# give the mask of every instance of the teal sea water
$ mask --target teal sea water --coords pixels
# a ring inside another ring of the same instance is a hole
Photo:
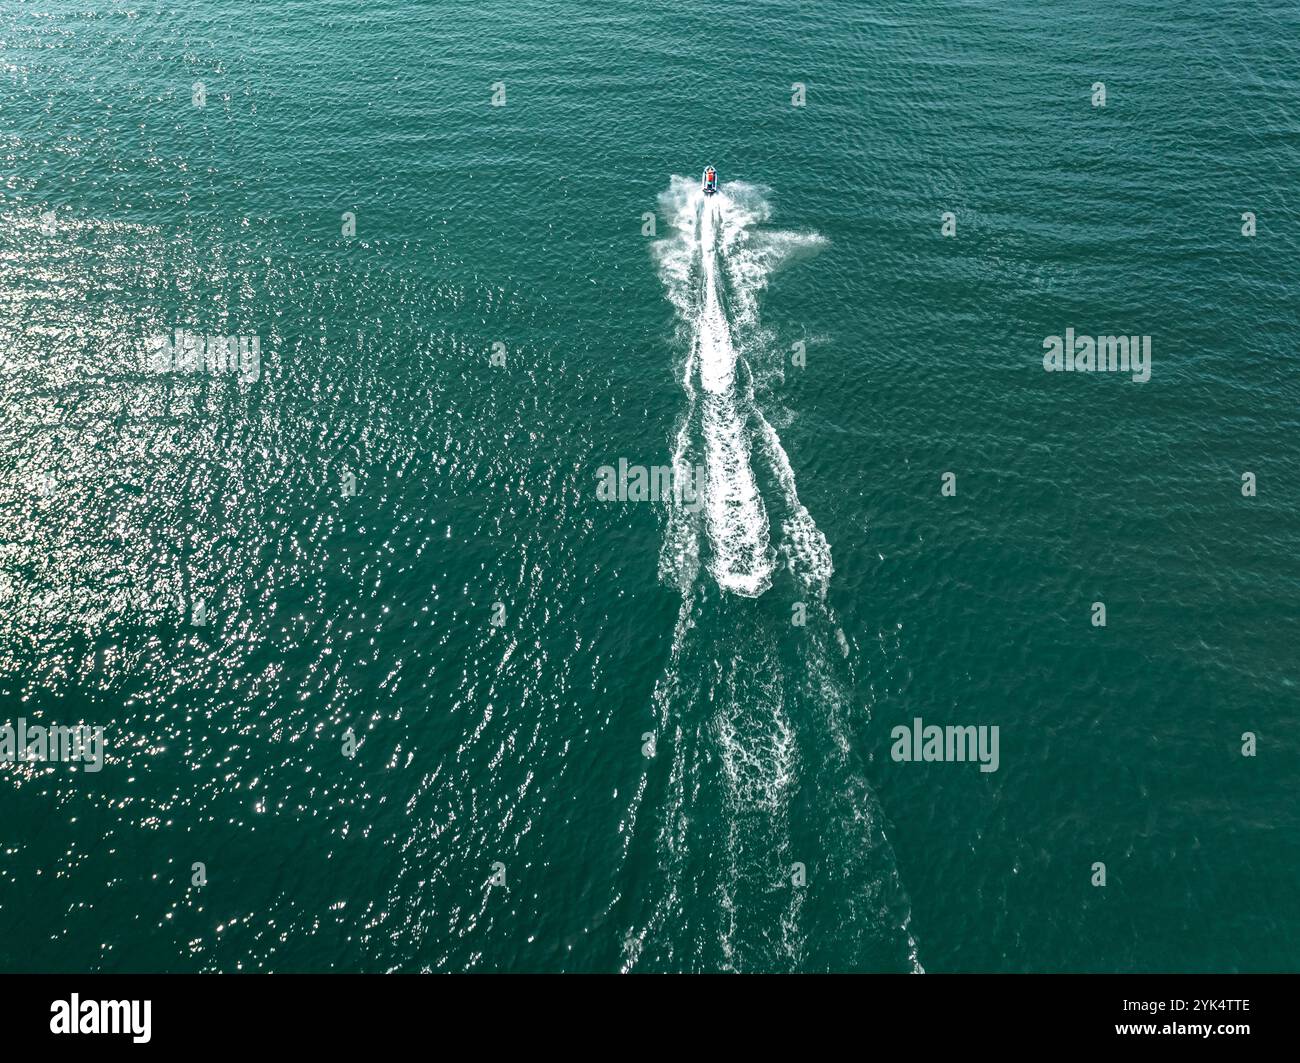
[[[104,726],[104,767],[0,762],[0,969],[36,971],[1067,971],[1296,970],[1300,956],[1298,765],[1300,753],[1300,385],[1298,381],[1300,12],[1289,2],[970,2],[460,3],[71,3],[43,0],[0,10],[0,722]],[[1151,377],[1043,371],[1043,342],[1066,333],[1151,336]],[[999,767],[894,761],[891,730],[924,723],[999,727]],[[259,340],[257,373],[152,372],[144,345],[175,330]],[[598,470],[619,464],[706,470],[700,501],[601,501]],[[722,174],[716,198],[697,189],[706,162]]]

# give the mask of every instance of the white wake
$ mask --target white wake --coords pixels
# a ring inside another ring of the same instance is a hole
[[[674,177],[659,203],[671,230],[654,245],[661,278],[680,322],[678,376],[686,400],[673,437],[673,466],[682,483],[693,466],[704,466],[702,506],[671,498],[660,561],[660,576],[683,596],[667,664],[653,695],[652,754],[622,822],[625,860],[635,843],[653,847],[653,883],[614,897],[606,914],[627,903],[631,911],[621,945],[620,969],[783,970],[866,968],[920,970],[908,924],[910,912],[882,826],[883,819],[849,739],[861,722],[855,702],[850,643],[826,599],[832,568],[830,545],[798,495],[793,467],[772,421],[759,406],[764,380],[778,378],[785,347],[759,324],[758,299],[773,273],[792,257],[822,244],[819,235],[769,229],[770,208],[760,189],[734,181],[707,198],[693,179]],[[731,597],[757,598],[771,589],[783,565],[793,578],[771,593],[807,607],[807,625],[794,626],[777,610],[756,609]],[[809,892],[791,876],[814,868],[833,889],[816,908],[804,906]],[[817,794],[817,822],[809,826],[798,802],[807,794]],[[703,565],[722,593],[698,577]]]
[[[772,501],[780,513],[779,552],[799,581],[822,593],[832,570],[829,545],[797,497],[792,469],[776,432],[754,403],[751,371],[743,356],[743,336],[759,349],[771,339],[757,327],[757,298],[772,271],[795,250],[820,244],[819,236],[758,229],[771,213],[758,188],[738,183],[726,184],[714,196],[705,196],[693,180],[676,176],[660,200],[673,231],[656,245],[661,277],[682,322],[689,350],[681,369],[681,383],[689,401],[675,438],[673,465],[680,476],[694,461],[704,465],[703,522],[708,544],[707,569],[723,590],[755,598],[770,588],[779,553],[772,545],[772,523],[754,466],[755,453],[766,462],[765,472],[779,493]],[[691,515],[678,506],[671,514],[661,557],[661,575],[686,592],[699,570],[699,528]]]

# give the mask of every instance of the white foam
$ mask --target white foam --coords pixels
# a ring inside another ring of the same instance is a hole
[[[699,191],[687,192],[682,179],[675,178],[664,203],[676,237],[659,244],[659,267],[671,300],[686,321],[692,339],[682,382],[690,403],[684,425],[694,418],[697,397],[693,379],[699,381],[699,425],[704,473],[704,511],[709,543],[708,570],[723,589],[751,598],[762,594],[770,585],[776,559],[770,545],[768,517],[751,464],[751,441],[747,413],[739,407],[735,380],[737,355],[723,303],[718,257],[725,240],[719,241],[719,230],[726,230],[723,196],[705,197]],[[670,516],[672,547],[667,555],[661,551],[661,573],[679,584],[690,566],[682,561],[689,540],[684,519]],[[673,464],[682,462],[687,451],[687,441],[680,429]]]
[[[675,438],[673,464],[679,475],[687,472],[696,425],[700,436],[699,455],[705,469],[704,521],[709,543],[708,569],[721,588],[752,598],[769,589],[776,562],[767,505],[759,489],[753,465],[756,444],[781,490],[780,552],[795,577],[810,590],[823,596],[832,570],[829,545],[798,497],[789,459],[774,428],[755,405],[752,387],[738,387],[738,368],[748,346],[760,350],[769,339],[758,327],[757,299],[772,273],[791,257],[814,250],[825,242],[816,234],[757,229],[772,213],[760,187],[731,181],[712,196],[705,197],[695,181],[675,175],[661,199],[661,213],[672,230],[654,246],[661,277],[682,320],[689,351],[681,375],[688,402]],[[660,577],[685,591],[699,568],[697,522],[679,506],[672,507],[660,560]]]
[[[782,446],[778,434],[762,414],[755,412],[764,451],[776,480],[782,490],[785,512],[782,522],[781,551],[792,574],[809,591],[824,599],[833,568],[830,544],[798,497],[795,479],[788,455]]]
[[[699,241],[702,271],[703,301],[697,321],[696,347],[700,385],[704,393],[701,426],[704,442],[705,488],[705,511],[710,543],[709,570],[721,588],[754,598],[768,589],[775,564],[769,543],[768,519],[750,461],[751,442],[746,418],[738,407],[735,380],[737,356],[721,301],[717,231],[721,222],[722,202],[718,196],[705,198],[701,208]]]

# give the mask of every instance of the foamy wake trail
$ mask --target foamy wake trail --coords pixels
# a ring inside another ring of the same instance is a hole
[[[703,279],[703,302],[698,321],[696,345],[703,404],[701,422],[704,445],[705,512],[710,546],[709,570],[721,588],[752,598],[762,594],[770,585],[774,559],[769,543],[768,518],[750,460],[751,444],[746,417],[737,404],[736,378],[737,355],[722,305],[717,257],[717,232],[722,204],[718,196],[706,198],[702,208],[700,243]]]
[[[793,471],[776,431],[756,409],[755,416],[764,450],[782,492],[784,507],[782,522],[781,552],[793,576],[805,590],[824,600],[833,568],[829,543],[806,508],[799,501]]]
[[[765,229],[771,211],[759,189],[733,182],[706,198],[693,180],[675,177],[660,203],[672,231],[655,245],[661,277],[679,319],[682,360],[676,368],[686,400],[672,440],[675,482],[690,482],[690,468],[704,466],[702,505],[671,499],[660,560],[660,576],[683,594],[667,668],[654,688],[654,750],[623,821],[625,861],[636,867],[633,848],[653,847],[653,879],[615,897],[606,913],[633,908],[621,945],[620,967],[688,970],[919,969],[906,923],[908,906],[880,826],[883,821],[851,745],[855,716],[849,644],[825,598],[832,572],[831,547],[798,496],[794,473],[778,434],[755,400],[755,369],[771,371],[776,343],[758,324],[758,299],[772,273],[793,255],[821,244],[819,236]],[[769,592],[781,563],[792,575],[791,598],[807,605],[808,626],[796,627],[742,601]],[[832,886],[832,902],[806,909],[805,871]],[[815,799],[819,817],[810,824],[799,810]],[[722,594],[698,576],[702,561]]]
[[[758,325],[757,300],[772,273],[787,259],[822,245],[818,235],[760,228],[771,212],[759,189],[732,182],[707,198],[693,181],[676,176],[660,203],[673,229],[655,248],[668,297],[678,312],[687,354],[678,371],[687,402],[677,428],[672,459],[676,477],[686,483],[692,464],[704,466],[702,507],[688,507],[671,502],[660,562],[660,577],[686,594],[698,574],[702,538],[707,541],[706,568],[722,589],[744,597],[758,597],[770,588],[779,556],[799,583],[821,598],[832,570],[830,547],[806,508],[800,504],[789,459],[778,435],[754,401],[753,372],[745,353],[761,358],[772,340]],[[778,494],[765,501],[755,469],[756,459]],[[778,543],[772,548],[774,516]]]

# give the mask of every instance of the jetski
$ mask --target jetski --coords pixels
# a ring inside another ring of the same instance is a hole
[[[714,167],[710,165],[706,167],[703,177],[703,192],[707,195],[713,195],[717,190],[717,173]]]

